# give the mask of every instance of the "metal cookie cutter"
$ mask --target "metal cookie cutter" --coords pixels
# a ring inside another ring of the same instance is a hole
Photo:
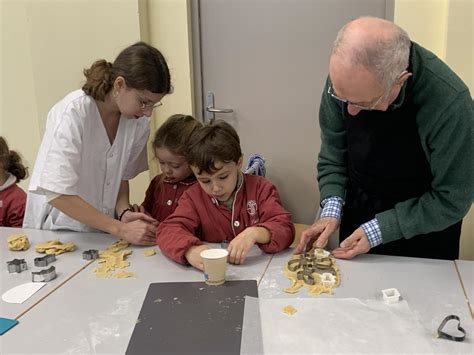
[[[313,276],[312,275],[313,271],[309,269],[305,269],[307,270],[298,271],[297,274],[297,279],[300,280],[309,285],[315,285],[315,281]]]
[[[32,272],[32,281],[35,282],[47,282],[52,280],[57,277],[56,272],[54,265],[50,267],[50,268],[42,270],[38,272]]]
[[[309,285],[315,285],[316,282],[312,274],[316,271],[314,267],[314,261],[313,257],[309,254],[304,254],[300,255],[300,258],[291,260],[288,263],[288,269],[293,272],[296,272],[297,279],[300,280]]]
[[[98,250],[93,249],[89,249],[91,250],[84,251],[82,255],[83,259],[86,260],[93,260],[99,258],[99,254]]]
[[[9,273],[11,273],[15,272],[19,273],[23,271],[27,270],[27,264],[25,260],[23,259],[14,259],[11,261],[7,261],[7,266]]]
[[[42,257],[38,257],[34,259],[34,262],[35,266],[39,267],[43,267],[48,266],[48,265],[56,260],[56,256],[53,254],[46,254],[46,255]]]
[[[439,339],[440,338],[444,338],[446,339],[460,342],[464,340],[466,335],[466,331],[461,327],[460,319],[458,316],[454,315],[447,315],[441,323],[437,331]],[[448,321],[453,320],[453,319],[458,321],[457,329],[464,335],[460,336],[455,336],[445,333],[443,330]]]

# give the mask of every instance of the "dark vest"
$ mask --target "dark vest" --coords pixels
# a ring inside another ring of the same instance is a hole
[[[347,112],[347,106],[344,110],[347,121],[347,136],[348,170],[349,179],[345,205],[340,230],[340,242],[346,238],[363,223],[375,218],[375,214],[393,208],[396,203],[420,196],[430,190],[431,180],[430,166],[422,147],[416,124],[416,110],[409,97],[410,83],[407,84],[403,106],[393,110],[381,111],[361,111],[357,116],[350,116]],[[416,236],[408,239],[404,238],[372,248],[369,253],[392,255],[447,259],[458,258],[461,221],[442,231]]]

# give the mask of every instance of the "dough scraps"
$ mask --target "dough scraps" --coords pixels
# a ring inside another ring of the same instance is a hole
[[[156,255],[156,251],[153,249],[148,249],[150,250],[146,250],[143,252],[144,256],[148,257],[151,256]]]
[[[136,277],[136,274],[132,272],[122,271],[115,273],[114,277],[119,278],[125,278]]]
[[[293,306],[289,305],[288,305],[282,309],[283,313],[284,313],[291,316],[292,315],[296,313],[297,311]]]
[[[58,255],[67,252],[74,251],[75,249],[75,243],[71,242],[64,244],[59,240],[50,240],[43,243],[36,244],[35,246],[35,250],[40,253],[53,254]]]
[[[125,260],[128,255],[132,254],[132,250],[124,250],[131,244],[128,242],[123,240],[119,240],[111,245],[105,250],[100,252],[98,261],[101,265],[93,271],[99,277],[107,278],[114,277],[120,278],[131,277],[129,276],[124,276],[128,272],[119,272],[114,275],[113,272],[117,269],[124,269],[130,265],[129,261]]]
[[[7,239],[8,246],[9,250],[13,251],[17,251],[26,250],[29,248],[30,244],[27,235],[23,234],[17,234],[13,235],[10,235]]]

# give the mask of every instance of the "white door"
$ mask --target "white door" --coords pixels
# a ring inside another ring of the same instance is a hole
[[[232,109],[233,113],[216,113],[216,119],[224,119],[234,126],[240,137],[245,160],[251,153],[259,153],[266,158],[267,178],[276,185],[286,208],[291,212],[295,223],[312,223],[318,209],[319,193],[316,177],[316,166],[320,145],[320,131],[318,121],[318,113],[321,94],[327,76],[329,53],[338,30],[348,21],[362,15],[371,15],[393,20],[393,1],[379,0],[201,0],[193,2],[192,8],[196,105],[198,118],[204,119],[204,109],[209,91],[214,94],[215,108]]]

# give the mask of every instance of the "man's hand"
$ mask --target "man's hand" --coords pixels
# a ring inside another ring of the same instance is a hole
[[[156,245],[156,226],[150,223],[144,221],[140,219],[127,223],[122,223],[118,235],[118,237],[136,245]]]
[[[246,256],[255,243],[258,242],[262,244],[268,243],[270,240],[270,232],[266,228],[260,227],[248,227],[233,239],[229,244],[227,249],[229,253],[229,262],[233,264],[243,264],[245,260]]]
[[[185,255],[186,260],[194,267],[202,271],[204,270],[202,259],[200,255],[201,252],[209,248],[208,246],[203,244],[204,245],[198,245],[190,247],[186,252]]]
[[[324,248],[326,245],[330,236],[336,231],[339,225],[339,221],[337,218],[329,217],[321,217],[317,222],[307,229],[302,232],[300,241],[298,245],[295,249],[294,254],[300,254],[304,253],[307,245],[312,246],[314,243],[316,247],[320,248]]]
[[[340,244],[340,247],[333,250],[332,253],[336,258],[345,259],[350,259],[357,255],[361,254],[366,253],[370,250],[370,245],[367,237],[362,227],[359,227],[347,238]]]

